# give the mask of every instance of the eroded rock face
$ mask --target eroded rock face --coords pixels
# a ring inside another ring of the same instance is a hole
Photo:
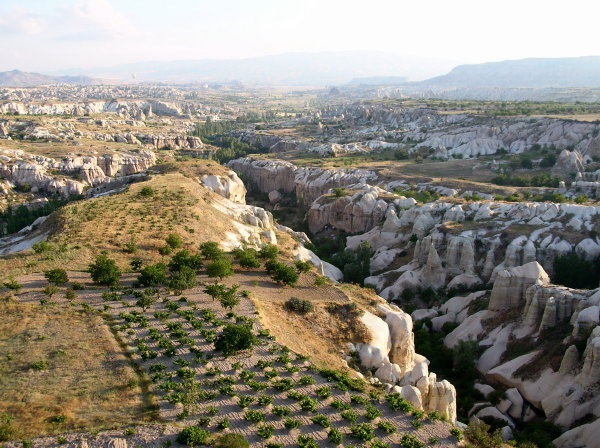
[[[506,310],[524,305],[525,295],[526,290],[531,286],[535,284],[543,285],[549,283],[549,278],[540,264],[534,261],[518,267],[498,272],[490,298],[489,309],[495,311]]]
[[[319,117],[336,118],[350,126],[364,125],[385,127],[389,129],[401,129],[405,141],[418,142],[417,147],[436,148],[436,156],[445,158],[456,156],[467,158],[482,155],[494,154],[501,149],[514,153],[520,153],[534,145],[564,147],[573,146],[584,155],[597,155],[600,148],[598,134],[599,128],[598,124],[550,118],[503,118],[493,117],[485,119],[467,114],[444,114],[432,109],[421,109],[397,107],[389,105],[354,104],[350,105],[326,107],[320,112]]]
[[[352,233],[368,231],[383,220],[388,209],[388,202],[378,197],[388,193],[384,190],[366,185],[354,185],[346,188],[351,191],[347,196],[337,197],[330,194],[320,197],[313,202],[308,212],[308,220],[309,230],[315,234],[326,227],[330,227]]]
[[[445,416],[452,422],[456,422],[456,390],[448,381],[437,381],[435,374],[428,372],[428,361],[422,356],[415,354],[411,317],[400,310],[384,305],[380,305],[377,310],[385,316],[385,320],[369,312],[365,312],[360,319],[369,331],[370,337],[370,342],[366,344],[357,344],[356,349],[363,367],[375,370],[375,376],[381,381],[390,384],[393,390],[399,393],[416,407],[430,412],[436,411]]]
[[[297,198],[307,206],[320,196],[326,193],[332,188],[343,187],[360,183],[364,183],[377,177],[374,172],[361,170],[332,170],[317,168],[310,168],[298,167],[288,162],[277,160],[263,160],[247,158],[240,158],[228,162],[227,166],[249,181],[248,185],[249,189],[256,188],[261,192],[268,193],[275,190],[287,193],[295,192]]]
[[[246,189],[240,178],[231,170],[226,177],[215,175],[203,175],[200,180],[201,180],[202,184],[216,193],[234,202],[245,204]]]
[[[84,157],[69,155],[60,162],[54,159],[28,154],[22,151],[0,150],[0,154],[7,154],[0,165],[0,175],[15,185],[21,187],[29,186],[32,192],[44,191],[69,196],[83,193],[86,187],[93,187],[109,182],[114,178],[126,176],[142,172],[154,165],[156,161],[155,153],[148,150],[140,150],[135,153],[114,153],[97,157],[91,156]]]

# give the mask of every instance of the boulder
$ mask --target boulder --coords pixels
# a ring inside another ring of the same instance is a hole
[[[527,288],[535,284],[545,284],[549,283],[549,277],[539,263],[535,261],[521,266],[499,271],[491,293],[488,309],[494,311],[503,311],[523,305]]]

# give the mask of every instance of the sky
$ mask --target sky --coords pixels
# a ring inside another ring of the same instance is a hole
[[[243,58],[290,52],[312,52],[354,50],[373,50],[464,63],[473,63],[530,57],[562,57],[600,54],[600,41],[597,30],[600,2],[592,0],[505,0],[499,1],[479,0],[181,0],[0,0],[0,39],[2,51],[0,70],[57,71],[65,69],[102,67],[131,62],[220,58]]]

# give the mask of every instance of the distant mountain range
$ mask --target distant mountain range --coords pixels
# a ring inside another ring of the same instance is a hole
[[[419,83],[420,86],[454,88],[470,88],[487,87],[510,88],[554,88],[577,87],[600,87],[600,56],[590,56],[586,57],[566,58],[533,58],[457,66],[445,75],[432,78]]]
[[[73,84],[96,84],[110,80],[114,82],[216,83],[239,82],[247,84],[313,86],[346,85],[350,86],[373,85],[404,86],[407,92],[442,92],[484,89],[536,89],[553,88],[600,87],[600,56],[569,58],[535,58],[455,66],[450,62],[423,58],[407,57],[382,52],[366,51],[348,51],[342,52],[307,53],[290,53],[253,58],[220,60],[214,59],[164,62],[142,62],[95,69],[75,69],[53,74],[25,73],[17,70],[0,73],[0,86],[10,86],[23,87],[48,84],[66,83]],[[430,77],[449,70],[446,75]]]
[[[248,84],[324,86],[344,84],[355,78],[380,76],[385,77],[402,76],[412,80],[422,80],[451,69],[456,64],[452,62],[418,57],[407,57],[389,53],[373,51],[343,51],[338,52],[304,53],[289,53],[242,59],[207,59],[203,60],[142,62],[85,70],[77,69],[66,72],[69,74],[81,73],[92,76],[133,81],[158,81],[182,83],[205,82],[230,82],[235,81]]]
[[[99,84],[103,81],[85,76],[55,76],[36,73],[25,72],[18,70],[11,70],[13,71],[0,72],[0,86],[15,87],[30,87],[43,85],[66,84],[77,84],[84,85]]]

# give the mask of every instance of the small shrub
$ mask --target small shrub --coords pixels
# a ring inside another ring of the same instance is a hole
[[[340,445],[343,441],[343,433],[339,430],[335,428],[333,428],[329,430],[328,435],[328,441],[336,445]]]
[[[381,416],[383,414],[380,410],[373,406],[370,405],[366,407],[366,410],[364,416],[369,420],[373,420]]]
[[[307,435],[299,435],[297,440],[297,444],[299,448],[318,448],[319,446],[315,439]]]
[[[39,360],[41,361],[38,361],[31,363],[30,367],[35,370],[44,370],[48,368],[48,362],[44,360]]]
[[[139,195],[142,197],[150,197],[154,196],[155,192],[155,191],[152,187],[146,186],[140,190]]]
[[[197,422],[197,426],[200,426],[205,427],[210,426],[211,418],[207,416],[202,416],[200,417],[199,417]]]
[[[461,429],[456,427],[454,427],[450,429],[450,434],[455,437],[458,441],[461,441],[463,438],[463,434]]]
[[[369,403],[369,399],[367,397],[360,395],[351,395],[350,400],[352,403],[356,404],[365,405]]]
[[[261,406],[267,406],[273,403],[273,397],[269,395],[260,395],[257,400],[257,403]]]
[[[275,426],[268,424],[263,424],[258,427],[257,431],[257,435],[263,440],[271,438],[274,434],[275,430]]]
[[[260,250],[259,254],[260,258],[268,260],[272,260],[275,259],[278,254],[279,250],[275,245],[271,244],[267,244]]]
[[[183,239],[178,235],[174,233],[170,233],[166,238],[165,241],[168,246],[172,249],[176,249],[179,248],[183,246]]]
[[[286,309],[301,314],[306,314],[313,311],[315,306],[309,301],[304,299],[300,299],[296,297],[291,297],[285,304]]]
[[[433,411],[427,415],[428,420],[433,421],[439,421],[443,420],[443,418],[437,411]]]
[[[73,289],[69,288],[65,290],[65,299],[71,302],[72,301],[76,299],[76,294]]]
[[[388,421],[381,421],[377,423],[377,427],[383,431],[387,434],[392,434],[396,432],[397,430],[396,426],[392,423]]]
[[[13,418],[11,415],[2,413],[0,416],[0,442],[9,441],[15,437],[16,431],[13,425]]]
[[[279,391],[288,391],[294,388],[295,383],[294,382],[294,381],[289,378],[283,378],[273,382],[273,388],[274,388]],[[265,374],[267,373],[266,371]]]
[[[355,423],[358,418],[358,416],[355,411],[351,410],[346,410],[340,414],[342,418],[350,422],[351,423]]]
[[[69,280],[66,271],[63,269],[58,268],[50,270],[44,272],[45,277],[48,281],[57,285],[62,285],[66,284]]]
[[[196,426],[190,426],[179,433],[176,440],[179,443],[191,447],[193,447],[205,444],[210,436],[210,432],[204,429],[200,428]]]
[[[283,285],[289,286],[293,286],[298,282],[299,276],[295,269],[283,263],[278,262],[274,261],[272,264],[272,268],[270,274],[271,278],[276,282]]]
[[[351,407],[349,404],[344,402],[340,400],[335,400],[331,402],[330,406],[334,408],[334,409],[341,410],[341,411],[350,409]]]
[[[423,427],[423,423],[421,421],[417,420],[412,420],[410,423],[414,428],[419,429]]]
[[[412,412],[414,410],[412,405],[407,401],[398,393],[391,393],[386,396],[386,400],[389,404],[391,409],[394,411],[402,411],[406,413]]]
[[[402,447],[407,448],[424,448],[425,444],[421,442],[414,436],[410,434],[404,434],[401,439],[400,444]]]
[[[303,411],[312,412],[316,411],[317,407],[317,401],[316,399],[312,399],[308,397],[304,397],[300,402],[300,407]]]
[[[304,375],[300,377],[299,381],[298,381],[300,385],[310,385],[314,384],[314,379],[312,376],[308,375]]]
[[[324,286],[327,282],[327,278],[324,276],[318,276],[315,280],[314,284],[316,285],[314,286]]]
[[[286,417],[290,415],[291,411],[289,408],[282,406],[274,406],[271,412],[275,415],[279,417]]]
[[[286,418],[284,421],[284,427],[289,430],[301,427],[302,426],[302,422],[298,419]]]
[[[50,283],[43,289],[44,294],[50,298],[59,291],[56,285],[52,283]]]
[[[326,428],[330,427],[331,425],[330,421],[328,417],[322,414],[317,414],[310,419],[313,423],[323,427]]]
[[[298,273],[305,273],[310,271],[312,267],[313,266],[311,262],[307,261],[304,261],[298,260],[296,261],[295,262],[295,267]]]
[[[503,445],[503,441],[500,428],[490,433],[490,426],[481,420],[480,422],[470,422],[468,428],[464,431],[470,443],[473,443],[476,448],[499,448]]]
[[[230,433],[218,437],[211,445],[216,448],[249,448],[250,446],[249,442],[240,434],[234,433]]]
[[[21,290],[23,286],[17,282],[14,278],[10,277],[9,281],[3,283],[4,286],[9,289],[16,291],[17,293]]]
[[[248,410],[244,415],[244,419],[253,423],[257,423],[264,422],[265,420],[265,415],[263,412],[256,410]]]
[[[219,248],[218,243],[211,241],[207,241],[209,242],[202,243],[199,247],[202,255],[205,259],[214,260],[218,259],[224,256],[225,252]]]
[[[217,278],[217,277],[221,280],[226,277],[230,276],[234,274],[232,263],[228,258],[219,258],[209,263],[206,267],[206,272],[209,277],[213,278]]]
[[[370,448],[390,448],[390,444],[378,440],[371,442]]]
[[[248,407],[253,401],[254,403],[254,397],[248,396],[242,396],[240,397],[239,398],[238,403],[237,403],[239,407],[244,408]]]
[[[216,427],[220,430],[228,429],[230,425],[228,417],[225,417],[217,423]]]
[[[351,436],[361,441],[366,442],[373,440],[375,436],[374,429],[370,424],[366,423],[361,423],[363,424],[358,424],[351,426],[350,431]]]
[[[265,445],[265,448],[284,448],[284,446],[282,443],[270,442]]]
[[[60,414],[50,417],[48,420],[49,423],[56,424],[62,424],[66,422],[68,418],[67,416],[63,414]]]

